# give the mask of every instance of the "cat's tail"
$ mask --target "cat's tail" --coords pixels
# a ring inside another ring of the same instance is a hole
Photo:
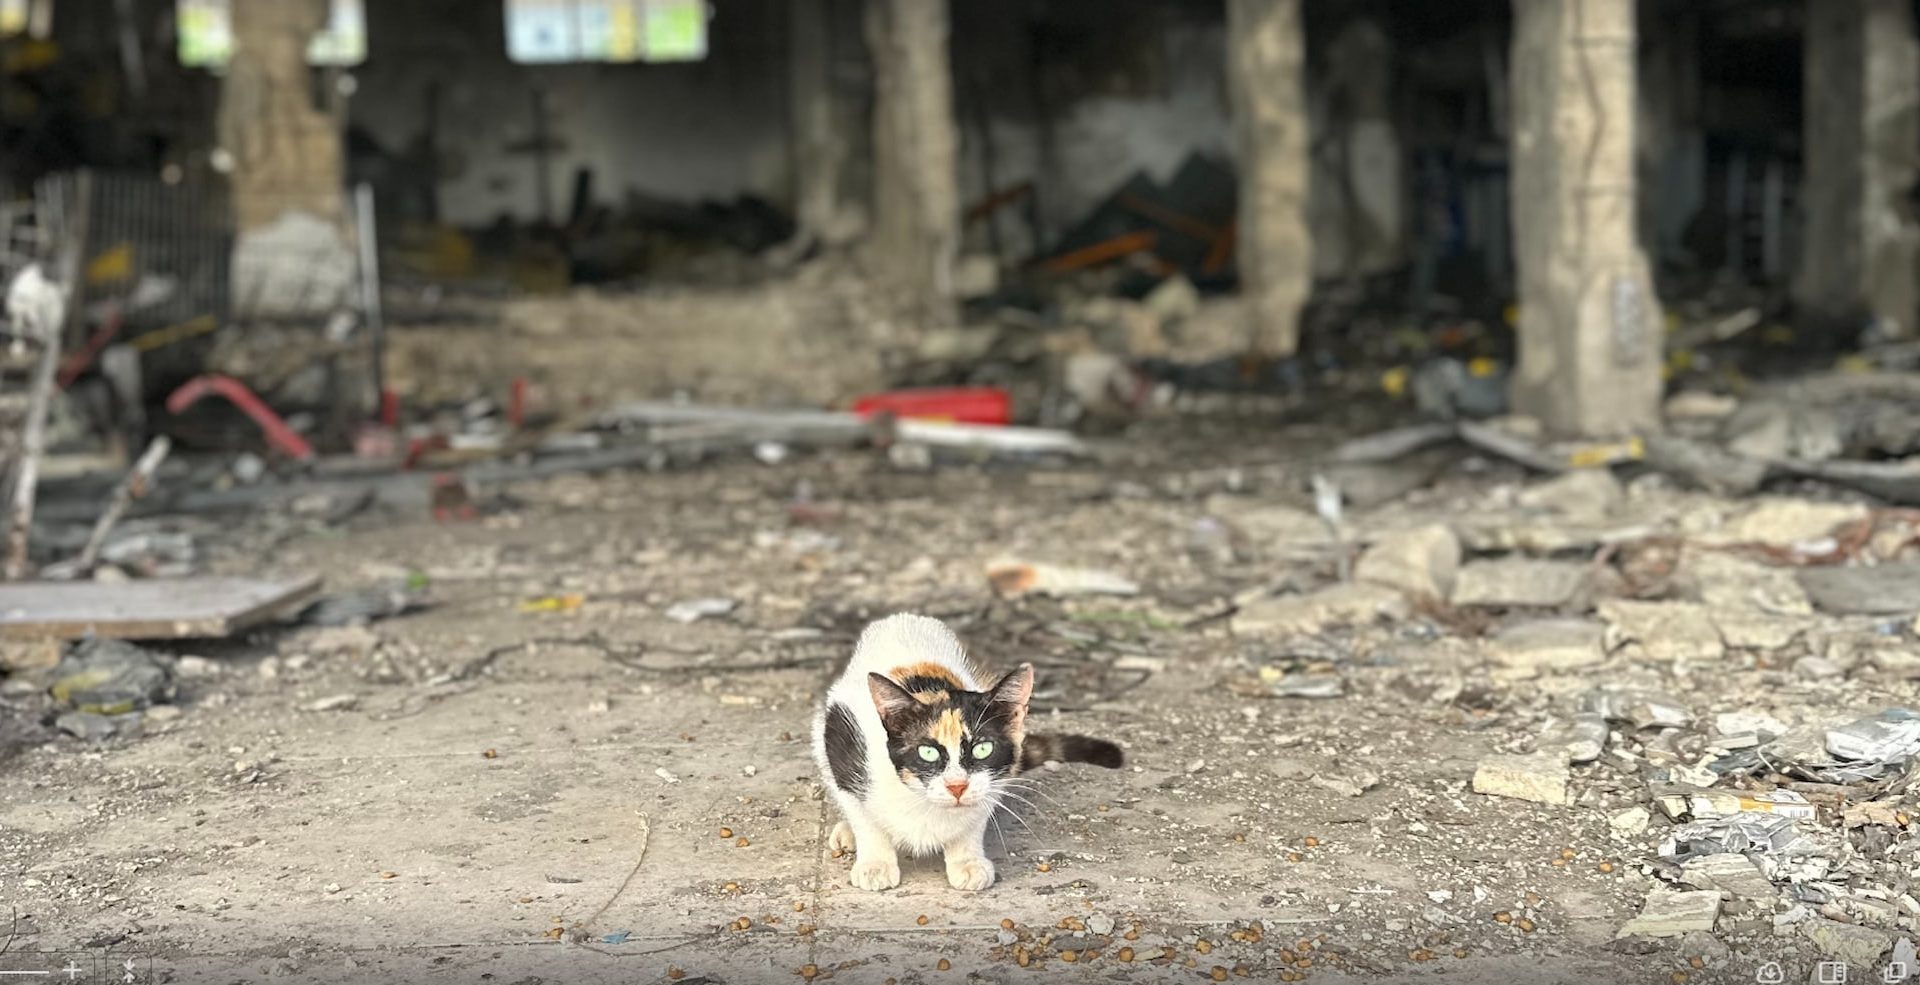
[[[1035,769],[1049,762],[1074,763],[1085,763],[1112,769],[1119,769],[1124,764],[1124,755],[1120,747],[1111,741],[1073,734],[1028,734],[1021,744],[1021,769],[1027,770]]]

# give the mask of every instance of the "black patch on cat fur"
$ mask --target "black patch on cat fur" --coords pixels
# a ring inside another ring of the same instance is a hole
[[[828,708],[824,724],[824,750],[834,782],[843,791],[856,794],[864,793],[867,787],[867,779],[864,749],[853,714],[845,705],[835,702]]]

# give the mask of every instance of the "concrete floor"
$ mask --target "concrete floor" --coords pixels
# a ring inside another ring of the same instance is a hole
[[[524,486],[479,524],[436,525],[424,517],[363,516],[336,530],[259,516],[205,537],[214,570],[319,571],[337,588],[427,571],[433,608],[359,629],[292,628],[168,650],[212,660],[140,734],[95,747],[42,728],[41,679],[17,674],[5,694],[29,735],[0,758],[0,909],[1,971],[81,951],[119,982],[125,954],[153,981],[765,982],[819,978],[845,982],[1314,980],[1749,982],[1767,960],[1803,982],[1824,956],[1770,922],[1771,908],[1730,906],[1715,934],[1657,941],[1613,939],[1655,882],[1643,867],[1660,834],[1617,840],[1607,818],[1645,790],[1604,765],[1576,770],[1577,803],[1562,808],[1478,795],[1467,788],[1479,758],[1529,741],[1549,713],[1597,681],[1654,683],[1713,710],[1763,703],[1784,715],[1911,701],[1911,683],[1797,682],[1763,660],[1732,659],[1706,676],[1617,654],[1601,666],[1524,681],[1495,681],[1456,645],[1464,621],[1424,617],[1294,641],[1236,636],[1228,619],[1204,620],[1235,592],[1282,576],[1325,577],[1318,563],[1258,536],[1218,549],[1210,516],[1300,498],[1294,476],[1254,454],[1231,470],[1167,461],[1108,471],[899,475],[857,455]],[[1050,774],[1040,803],[1000,822],[998,886],[974,895],[949,889],[937,861],[912,862],[895,892],[857,891],[824,845],[833,820],[810,763],[806,732],[815,697],[864,620],[905,608],[948,617],[989,667],[1036,659],[1047,725],[1117,739],[1133,760],[1123,772],[1071,766]],[[980,565],[1003,552],[1114,569],[1143,581],[1140,597],[995,601]],[[1523,476],[1495,471],[1377,511],[1381,523],[1502,508]],[[1262,698],[1252,666],[1317,647],[1345,680],[1342,697]],[[671,603],[708,595],[737,600],[733,614],[688,625],[664,617]],[[1435,674],[1466,680],[1468,697],[1436,703],[1415,686]],[[1659,511],[1739,510],[1665,491]],[[525,611],[527,599],[582,594],[573,612]]]

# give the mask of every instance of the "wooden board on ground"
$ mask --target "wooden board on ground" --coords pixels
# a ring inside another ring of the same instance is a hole
[[[295,578],[201,577],[141,580],[117,583],[87,582],[25,582],[0,585],[0,638],[76,638],[92,634],[102,637],[138,639],[225,637],[312,599],[321,587],[318,576]]]

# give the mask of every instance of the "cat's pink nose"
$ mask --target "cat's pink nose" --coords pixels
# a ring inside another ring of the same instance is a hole
[[[956,781],[949,781],[944,784],[946,788],[956,801],[959,801],[968,788],[969,784],[965,779]]]

